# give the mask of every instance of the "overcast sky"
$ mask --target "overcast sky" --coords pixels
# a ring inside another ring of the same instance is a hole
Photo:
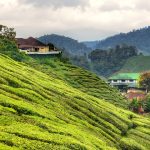
[[[80,41],[87,40],[99,40],[112,35],[122,32],[127,32],[131,30],[141,28],[150,25],[150,0],[0,0],[0,24],[6,25],[10,27],[14,27],[17,32],[17,37],[30,37],[28,36],[38,37],[45,34],[50,34],[54,33],[63,35],[71,37],[76,39]]]

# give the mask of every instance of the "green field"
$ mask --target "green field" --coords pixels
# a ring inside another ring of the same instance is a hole
[[[150,146],[150,119],[136,115],[131,112],[115,106],[99,98],[103,92],[95,97],[90,94],[92,92],[81,91],[82,87],[77,88],[80,82],[72,82],[67,80],[71,80],[71,76],[75,79],[73,70],[65,70],[72,67],[63,66],[65,71],[62,73],[57,67],[58,64],[51,64],[52,68],[56,68],[50,73],[50,68],[39,67],[35,65],[35,69],[25,64],[17,62],[4,55],[0,55],[0,134],[0,149],[5,150],[16,150],[20,149],[29,150],[33,150],[37,149],[44,150],[57,149],[86,150],[107,149],[111,150],[116,149],[139,150],[148,150]],[[111,92],[115,89],[106,89],[107,93],[103,93],[103,98],[111,99]],[[87,75],[85,70],[81,75]],[[80,73],[81,70],[76,68],[77,69]],[[103,82],[103,86],[107,86]],[[109,98],[108,92],[110,92],[110,96]],[[62,80],[63,76],[66,78]],[[85,85],[81,83],[84,88]],[[38,71],[36,70],[43,70],[44,71]],[[76,86],[75,83],[79,83]]]
[[[121,72],[138,72],[149,71],[150,69],[150,56],[137,56],[133,57],[127,60],[127,61],[121,70]]]

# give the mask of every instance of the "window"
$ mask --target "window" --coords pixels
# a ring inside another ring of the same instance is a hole
[[[35,48],[35,52],[39,52],[39,48]]]
[[[129,80],[129,82],[134,82],[134,80]]]
[[[126,80],[121,80],[121,82],[126,82]]]
[[[111,80],[114,82],[119,82],[116,80]]]

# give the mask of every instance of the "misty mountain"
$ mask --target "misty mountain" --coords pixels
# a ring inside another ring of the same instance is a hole
[[[63,49],[63,50],[68,52],[73,55],[83,55],[85,53],[89,53],[91,50],[91,48],[89,48],[83,43],[78,42],[78,41],[71,38],[59,35],[53,34],[49,35],[45,35],[38,38],[38,40],[39,40],[44,43],[46,44],[51,43],[52,43],[58,48]]]
[[[99,41],[85,41],[81,43],[85,44],[88,48],[94,49],[92,50],[96,49],[96,47]]]
[[[125,44],[135,46],[139,49],[139,51],[143,52],[145,54],[150,54],[150,26],[143,28],[126,33],[121,33],[117,35],[110,37],[106,38],[105,40],[99,41],[97,45],[96,44],[96,48],[101,49],[107,49],[115,47],[117,45],[121,44]]]

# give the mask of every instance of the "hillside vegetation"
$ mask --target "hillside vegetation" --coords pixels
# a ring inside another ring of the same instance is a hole
[[[60,61],[60,60],[56,58],[52,58],[48,56],[46,57],[34,57],[34,60],[37,60],[33,63],[30,63],[30,66],[34,67],[34,68],[43,72],[47,74],[47,75],[54,76],[55,78],[63,80],[65,82],[71,86],[80,90],[88,94],[105,100],[110,102],[117,106],[125,108],[128,108],[128,103],[126,99],[122,96],[118,90],[111,87],[102,80],[99,77],[92,73],[88,71],[68,63],[64,63]]]
[[[42,150],[57,149],[80,149],[84,150],[88,149],[92,150],[97,149],[109,149],[111,150],[116,149],[139,150],[148,150],[150,146],[150,120],[134,114],[133,113],[115,106],[103,100],[87,94],[76,88],[74,88],[66,82],[62,80],[55,77],[55,70],[53,75],[49,75],[36,70],[23,63],[16,62],[8,57],[1,54],[0,57],[0,112],[1,115],[0,120],[0,148],[3,150],[15,150],[20,149],[33,150],[38,149]],[[58,75],[59,77],[59,70]]]
[[[150,56],[144,56],[140,55],[142,56],[136,56],[128,59],[123,67],[122,66],[121,72],[138,72],[149,71],[150,69]]]
[[[138,54],[138,50],[133,46],[129,46],[124,44],[122,45],[118,45],[114,48],[107,50],[108,51],[104,50],[97,49],[93,51],[89,54],[89,58],[91,61],[91,63],[93,71],[100,75],[107,77],[112,75],[114,73],[120,70],[126,62],[128,58],[139,55]]]
[[[9,41],[11,40],[5,39],[0,39],[1,45],[0,49],[0,53],[7,55],[13,59],[18,61],[23,62],[27,65],[34,68],[39,71],[41,71],[55,78],[60,79],[72,86],[72,87],[80,89],[80,90],[96,97],[104,99],[116,105],[124,108],[128,108],[128,104],[126,99],[123,97],[121,95],[116,89],[113,89],[109,86],[97,76],[96,75],[81,68],[74,66],[68,62],[66,62],[63,58],[50,56],[51,55],[43,56],[37,56],[31,57],[23,53],[19,53],[19,52],[14,42]]]

